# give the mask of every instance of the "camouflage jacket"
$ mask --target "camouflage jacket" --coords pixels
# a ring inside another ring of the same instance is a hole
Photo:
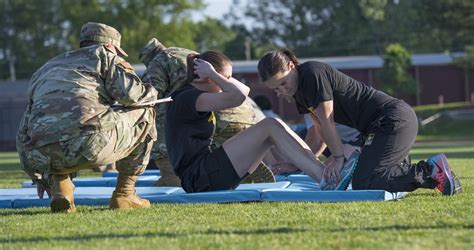
[[[94,45],[68,52],[51,59],[37,71],[33,74],[28,91],[28,104],[17,134],[17,147],[35,148],[55,142],[62,141],[97,132],[114,128],[117,123],[117,112],[124,107],[132,107],[143,101],[150,101],[157,98],[157,91],[149,85],[143,85],[141,81],[129,63],[114,53],[105,45]],[[111,107],[115,103],[119,104],[123,107]]]

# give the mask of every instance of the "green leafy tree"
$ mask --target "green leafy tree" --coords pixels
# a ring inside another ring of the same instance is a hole
[[[82,24],[89,21],[102,22],[110,25],[118,29],[122,35],[122,46],[129,55],[128,61],[138,63],[138,52],[148,41],[152,37],[156,37],[164,44],[170,46],[178,46],[192,49],[196,49],[194,38],[195,25],[190,18],[190,11],[198,10],[203,7],[202,1],[198,0],[178,0],[174,1],[164,0],[130,0],[126,1],[110,0],[106,1],[100,0],[80,0],[74,1],[62,0],[63,11],[62,14],[67,24],[66,30],[69,43],[74,46],[78,46],[79,42],[79,35]]]
[[[455,51],[463,50],[467,46],[474,44],[474,1],[470,0],[439,0],[435,1],[425,0],[420,0],[417,5],[418,11],[424,18],[425,22],[430,24],[430,28],[436,32],[443,41],[443,44],[446,50]],[[430,32],[430,30],[426,30],[426,32]]]
[[[331,0],[312,1],[308,0],[262,0],[260,1],[249,1],[247,5],[239,5],[244,11],[245,20],[253,20],[251,29],[252,41],[256,44],[273,44],[279,47],[285,46],[294,50],[298,55],[311,56],[339,56],[373,54],[382,54],[382,49],[393,43],[399,43],[409,50],[415,53],[427,53],[458,50],[462,50],[466,45],[473,44],[474,17],[474,0],[357,0],[353,1]],[[242,18],[232,20],[232,24],[243,24]]]
[[[122,33],[122,46],[129,55],[128,60],[133,63],[138,63],[138,52],[148,41],[152,37],[156,37],[167,46],[177,46],[200,50],[206,48],[223,49],[225,43],[234,37],[231,31],[217,20],[209,18],[197,23],[190,19],[192,11],[202,11],[203,5],[202,0],[123,0],[34,0],[0,0],[0,73],[0,79],[10,78],[13,72],[17,79],[28,79],[34,71],[48,59],[68,50],[78,48],[80,29],[85,22],[103,22],[116,28]]]
[[[195,26],[194,33],[194,41],[197,47],[197,50],[200,51],[211,50],[209,49],[215,50],[224,51],[226,43],[232,40],[236,36],[235,32],[231,29],[225,26],[221,21],[207,17],[202,21],[198,22]]]
[[[387,4],[387,0],[364,0],[354,1],[332,0],[313,1],[303,0],[264,0],[260,1],[249,2],[245,9],[245,17],[254,20],[252,30],[252,40],[259,44],[273,44],[279,47],[283,46],[291,48],[299,55],[312,56],[322,56],[368,54],[377,52],[379,46],[379,37],[384,37],[379,27],[384,18],[385,8]]]
[[[384,52],[383,57],[384,62],[383,67],[378,73],[379,78],[382,80],[382,88],[387,94],[397,96],[401,94],[416,94],[416,83],[412,76],[410,75],[408,71],[411,65],[411,57],[410,53],[406,50],[399,44],[391,44],[385,48]]]
[[[465,69],[467,71],[474,71],[474,45],[468,45],[470,46],[466,46],[465,49],[466,55],[462,57],[459,57],[455,58],[455,62],[461,67]]]
[[[59,0],[38,0],[34,1],[24,0],[0,0],[0,37],[0,79],[13,78],[21,79],[30,77],[30,74],[42,64],[50,57],[63,50],[66,46],[66,42],[62,34],[61,25],[63,21],[57,14],[60,11]]]

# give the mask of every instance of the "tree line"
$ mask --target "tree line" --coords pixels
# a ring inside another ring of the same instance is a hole
[[[468,0],[296,0],[284,0],[234,1],[229,12],[220,20],[207,17],[200,21],[193,21],[190,13],[203,11],[204,5],[203,0],[74,0],[0,0],[0,79],[28,79],[34,71],[48,59],[60,53],[77,47],[81,25],[89,21],[101,22],[114,26],[122,33],[122,46],[129,55],[128,61],[138,63],[138,52],[151,37],[156,37],[166,45],[185,47],[199,51],[214,49],[222,51],[234,60],[256,59],[267,51],[276,47],[287,47],[292,49],[301,57],[346,56],[357,55],[385,55],[389,58],[397,58],[393,53],[399,53],[399,58],[406,57],[406,53],[418,53],[470,51],[474,41],[474,1]],[[465,65],[473,64],[468,59]]]

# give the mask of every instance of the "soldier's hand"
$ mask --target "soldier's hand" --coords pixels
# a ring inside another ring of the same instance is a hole
[[[199,77],[198,81],[203,81],[208,79],[213,77],[212,76],[217,73],[216,72],[213,66],[208,62],[204,60],[200,59],[195,59],[194,64],[194,74],[195,74]]]
[[[326,180],[327,181],[333,183],[337,183],[339,182],[341,178],[339,174],[340,169],[341,169],[344,162],[344,158],[342,158],[342,161],[337,160],[335,159],[326,165],[325,169],[324,167],[323,175]]]
[[[36,183],[37,185],[37,194],[40,199],[43,199],[44,195],[45,191],[50,199],[52,196],[52,191],[50,187],[41,181],[40,181]]]

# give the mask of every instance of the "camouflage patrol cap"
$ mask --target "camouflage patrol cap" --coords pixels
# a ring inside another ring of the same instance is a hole
[[[152,60],[159,51],[166,49],[166,48],[158,39],[154,38],[152,38],[139,52],[139,60],[146,65]]]
[[[80,41],[93,41],[113,45],[119,53],[123,56],[128,56],[126,52],[120,47],[121,41],[121,34],[114,28],[105,24],[92,22],[88,22],[82,26],[81,31],[80,37]]]

